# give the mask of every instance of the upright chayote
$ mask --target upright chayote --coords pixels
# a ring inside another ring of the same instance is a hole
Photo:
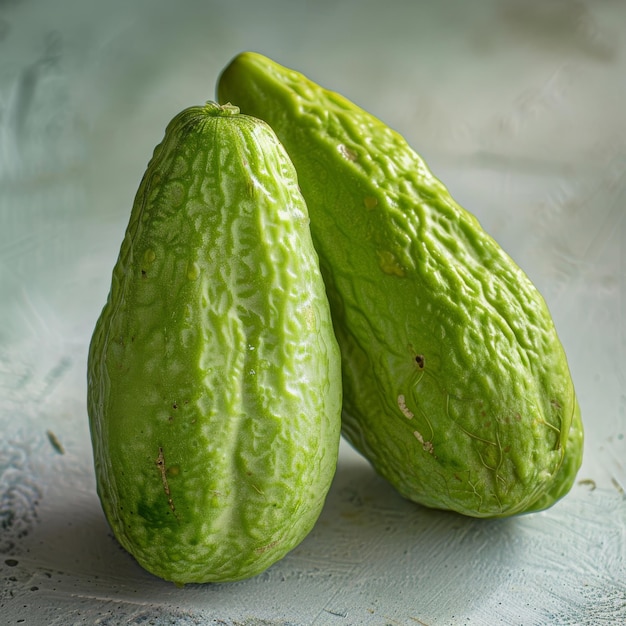
[[[116,538],[148,572],[177,583],[230,581],[254,576],[281,558],[307,535],[320,513],[336,467],[340,430],[341,385],[339,353],[316,253],[312,245],[306,204],[300,194],[293,165],[268,124],[238,113],[237,107],[209,104],[184,110],[170,122],[139,187],[113,275],[110,293],[94,331],[88,360],[88,405],[98,490],[104,511]]]

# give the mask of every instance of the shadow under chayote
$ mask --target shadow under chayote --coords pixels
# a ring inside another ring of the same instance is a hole
[[[461,595],[448,592],[461,584],[479,598],[494,592],[478,574],[486,568],[506,570],[523,542],[516,541],[516,520],[478,520],[452,513],[427,509],[402,498],[365,460],[343,444],[335,478],[319,520],[307,538],[281,560],[257,577],[239,582],[201,585],[193,584],[180,589],[145,572],[118,544],[108,527],[95,493],[67,497],[63,502],[48,502],[43,518],[23,546],[15,573],[21,572],[21,597],[34,586],[53,595],[82,599],[83,616],[88,602],[92,616],[101,622],[111,603],[117,603],[114,615],[128,619],[156,615],[182,618],[177,612],[182,607],[198,619],[221,619],[223,624],[259,623],[260,615],[268,616],[275,610],[282,620],[262,623],[286,624],[311,623],[320,606],[335,607],[339,617],[367,597],[370,604],[414,606],[422,611],[448,603],[447,613],[463,614],[463,606],[450,606],[451,596],[458,605],[466,601]],[[275,607],[271,598],[279,588],[282,598],[289,598],[289,606]],[[475,579],[474,589],[467,582]]]

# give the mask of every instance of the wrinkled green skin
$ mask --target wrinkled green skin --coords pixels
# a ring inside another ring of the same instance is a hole
[[[293,160],[310,213],[313,240],[318,252],[342,356],[343,386],[343,434],[405,497],[430,507],[448,509],[475,517],[500,517],[547,508],[569,491],[582,460],[583,433],[579,410],[565,355],[544,300],[521,269],[455,200],[399,134],[343,97],[318,86],[300,74],[255,53],[240,53],[223,72],[217,85],[220,102],[234,102],[245,112],[270,123]]]
[[[138,191],[113,275],[110,294],[93,333],[88,362],[88,404],[98,492],[107,518],[118,540],[148,572],[177,583],[232,581],[256,575],[285,555],[307,535],[320,513],[336,467],[340,434],[340,359],[318,261],[310,236],[307,208],[298,189],[294,167],[270,128],[263,122],[238,114],[236,108],[209,104],[185,110],[173,119],[149,164]]]

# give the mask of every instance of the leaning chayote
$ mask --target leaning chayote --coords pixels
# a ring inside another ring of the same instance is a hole
[[[582,458],[583,428],[566,357],[544,299],[524,273],[467,211],[460,207],[405,140],[379,120],[341,96],[257,53],[240,53],[223,72],[218,83],[219,100],[235,102],[244,112],[266,120],[273,128],[294,162],[311,219],[311,229],[330,301],[334,327],[343,358],[343,434],[404,496],[430,507],[449,509],[480,518],[506,516],[548,507],[570,490]]]

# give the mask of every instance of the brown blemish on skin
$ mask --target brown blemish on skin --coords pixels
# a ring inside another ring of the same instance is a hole
[[[167,470],[164,457],[163,448],[159,446],[159,452],[158,456],[156,460],[156,464],[159,469],[164,490],[168,500],[168,505],[177,520],[178,519],[175,510],[167,478]]]
[[[364,205],[366,209],[371,210],[375,208],[378,204],[378,199],[372,196],[366,196],[364,199]]]
[[[414,415],[407,406],[405,397],[403,394],[399,394],[397,400],[398,405],[401,411],[407,419],[413,419]]]
[[[424,450],[425,451],[432,455],[434,451],[433,445],[431,441],[425,441],[423,437],[419,431],[414,431],[413,434],[420,443],[421,443]]]
[[[344,144],[339,144],[337,148],[340,154],[347,160],[352,161],[356,161],[358,155],[354,151],[349,148]]]
[[[261,554],[271,549],[281,542],[279,541],[281,540],[276,540],[264,546],[255,549],[256,554]]]

